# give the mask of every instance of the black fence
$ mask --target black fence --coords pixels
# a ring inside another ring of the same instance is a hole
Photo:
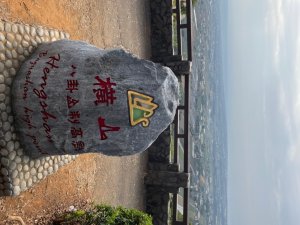
[[[150,196],[148,199],[151,203],[148,210],[155,218],[157,212],[154,205],[162,207],[160,204],[165,204],[169,194],[173,203],[171,207],[171,211],[167,211],[168,215],[168,221],[175,225],[189,225],[189,169],[190,165],[189,156],[189,76],[191,72],[192,52],[192,27],[191,20],[192,4],[191,0],[151,0],[152,58],[152,60],[170,67],[181,82],[183,93],[181,102],[177,109],[174,121],[172,125],[174,132],[167,131],[164,135],[174,140],[174,148],[173,163],[163,157],[158,158],[158,155],[162,152],[169,154],[169,145],[164,145],[169,141],[162,136],[149,152],[150,157],[149,162],[149,170],[145,179],[145,183],[152,194],[159,193],[164,196],[164,200],[160,200],[162,203],[154,203]],[[166,224],[166,216],[159,214],[160,219],[154,219],[154,225]],[[181,199],[182,215],[178,216],[179,207],[178,200]],[[180,143],[181,152],[183,148],[183,160],[178,148]],[[166,212],[166,205],[161,211]],[[181,172],[178,166],[182,166]],[[179,192],[180,187],[184,190]],[[169,180],[169,177],[174,178]],[[173,184],[171,180],[175,181]]]
[[[174,121],[174,163],[178,165],[178,140],[183,139],[184,147],[183,145],[184,153],[184,165],[183,170],[185,173],[189,173],[189,164],[190,166],[189,157],[189,93],[189,81],[190,67],[185,73],[181,73],[181,71],[174,71],[177,76],[184,76],[184,85],[184,105],[180,105],[177,109],[177,112]],[[191,1],[189,0],[181,1],[183,0],[176,0],[176,6],[172,9],[173,15],[174,13],[176,19],[177,41],[177,54],[182,57],[182,43],[186,40],[187,50],[187,61],[190,62],[192,61],[192,48],[191,25]],[[172,221],[173,225],[188,225],[189,221],[189,188],[184,188],[183,195],[183,216],[182,221],[178,221],[177,215],[177,211],[178,203],[177,205],[178,194],[173,194],[173,206]],[[179,129],[179,111],[183,111],[184,118],[183,129]],[[183,13],[180,10],[185,9],[186,22],[182,23],[181,17]],[[187,36],[185,40],[182,39],[182,30],[186,29]]]

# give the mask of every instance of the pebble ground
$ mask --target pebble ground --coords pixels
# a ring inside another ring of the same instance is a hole
[[[51,174],[55,172],[62,166],[70,162],[77,157],[74,155],[67,155],[43,157],[36,159],[31,159],[25,155],[20,141],[14,127],[14,120],[11,105],[11,86],[13,79],[22,63],[35,49],[41,43],[70,38],[68,34],[58,30],[38,26],[34,26],[23,24],[12,23],[5,21],[0,21],[0,196],[13,196],[18,195]]]

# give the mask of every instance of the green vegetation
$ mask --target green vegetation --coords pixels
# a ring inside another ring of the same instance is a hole
[[[114,207],[103,205],[96,205],[90,210],[86,211],[82,210],[78,210],[73,212],[68,213],[63,216],[63,222],[59,223],[62,225],[72,225],[76,224],[81,225],[152,225],[152,217],[145,213],[141,211],[134,209],[127,209],[123,207]]]
[[[170,126],[170,163],[173,163],[174,161],[174,134],[175,136],[174,131],[174,125],[173,122]]]
[[[195,4],[199,1],[197,0],[192,0],[192,5],[195,6]]]

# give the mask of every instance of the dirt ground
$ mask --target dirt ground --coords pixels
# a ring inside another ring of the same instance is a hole
[[[65,166],[53,175],[49,176],[40,183],[17,197],[0,197],[0,224],[22,224],[9,222],[8,216],[20,216],[26,224],[43,224],[56,212],[68,209],[71,206],[79,207],[90,202],[101,203],[106,203],[114,205],[121,205],[134,208],[144,209],[144,190],[143,179],[146,167],[147,153],[127,157],[109,157],[97,154],[88,154],[80,156],[73,162]],[[0,0],[0,18],[9,21],[40,25],[65,31],[69,33],[71,39],[83,40],[102,48],[108,48],[123,47],[142,58],[150,58],[150,29],[149,0],[40,0]]]

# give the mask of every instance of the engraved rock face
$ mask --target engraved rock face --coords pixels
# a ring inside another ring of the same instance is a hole
[[[43,155],[72,154],[77,154],[89,152],[99,152],[109,155],[129,155],[143,151],[149,147],[158,136],[173,120],[178,103],[178,80],[170,69],[148,61],[139,59],[121,49],[113,50],[102,50],[83,42],[64,40],[54,42],[40,45],[37,49],[21,67],[13,82],[12,93],[13,100],[12,102],[16,128],[20,135],[21,142],[26,153],[33,158]]]

